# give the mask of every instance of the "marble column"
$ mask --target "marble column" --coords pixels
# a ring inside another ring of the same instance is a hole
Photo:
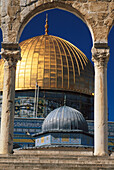
[[[19,46],[16,42],[16,44],[12,43],[2,43],[1,55],[4,60],[4,77],[3,94],[2,108],[1,125],[1,146],[0,153],[3,154],[11,154],[13,150],[13,138],[14,120],[14,108],[15,100],[14,102],[15,96],[15,78],[16,68],[16,64],[19,59],[21,59],[20,55],[20,51]]]
[[[108,118],[107,101],[107,65],[109,58],[109,50],[108,46],[105,45],[104,47],[99,47],[99,44],[96,48],[95,45],[92,49],[92,59],[94,63],[95,73],[95,85],[94,102],[94,155],[99,156],[104,156],[108,154]]]

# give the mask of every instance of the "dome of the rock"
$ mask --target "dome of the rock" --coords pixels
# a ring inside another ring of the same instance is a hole
[[[46,89],[67,90],[79,92],[86,94],[91,94],[93,91],[93,67],[91,63],[85,55],[84,53],[79,50],[79,49],[69,42],[65,40],[55,36],[49,35],[42,35],[40,36],[34,37],[24,41],[20,43],[22,60],[17,62],[16,75],[16,90],[23,90],[34,89],[37,81],[37,82],[41,89]],[[0,63],[0,90],[4,89],[3,88],[3,70],[4,68],[3,61],[1,58]],[[85,79],[86,76],[86,81]]]
[[[88,128],[87,123],[82,114],[77,110],[67,106],[63,106],[61,107],[60,107],[56,109],[51,112],[48,115],[45,119],[42,126],[42,132],[57,131],[65,131],[78,130],[82,130],[86,132],[88,131]]]
[[[69,42],[63,39],[56,36],[48,35],[43,35],[34,37],[26,40],[20,43],[21,53],[22,60],[17,62],[16,73],[16,82],[15,87],[16,91],[15,96],[15,117],[35,117],[44,118],[53,110],[63,105],[63,99],[65,94],[67,98],[66,104],[73,108],[77,109],[83,114],[86,119],[93,119],[93,98],[92,94],[94,90],[94,72],[92,64],[82,51]],[[4,67],[4,63],[3,59],[0,59],[0,92],[2,96],[3,87]],[[36,104],[35,102],[37,99],[35,99],[35,90],[37,89],[38,101]],[[36,82],[38,86],[38,90],[36,87]],[[38,104],[37,108],[35,107],[38,102]],[[0,107],[1,109],[1,102]]]

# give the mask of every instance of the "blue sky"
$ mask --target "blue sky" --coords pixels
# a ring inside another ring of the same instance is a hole
[[[91,61],[91,56],[92,40],[91,35],[88,28],[84,22],[74,15],[73,14],[62,10],[54,9],[55,10],[50,10],[42,13],[36,16],[28,23],[23,31],[21,36],[20,38],[20,42],[31,37],[41,35],[45,33],[45,27],[44,29],[45,23],[46,12],[48,13],[49,33],[51,35],[59,36],[60,37],[66,40],[67,40],[75,45],[86,54],[86,55]],[[108,65],[108,107],[109,119],[110,121],[114,121],[114,75],[114,65],[113,67],[114,59],[114,25],[109,34],[109,35],[108,39],[110,48],[110,59]]]

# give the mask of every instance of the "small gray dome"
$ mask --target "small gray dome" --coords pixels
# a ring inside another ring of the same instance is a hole
[[[86,121],[82,114],[78,111],[77,110],[67,106],[64,106],[60,107],[56,109],[51,112],[50,113],[45,119],[42,126],[42,131],[44,132],[48,131],[52,131],[57,130],[55,131],[66,130],[64,131],[68,130],[70,131],[71,130],[82,130],[88,132],[88,126]]]

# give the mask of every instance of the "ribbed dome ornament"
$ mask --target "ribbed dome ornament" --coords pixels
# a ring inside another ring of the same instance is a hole
[[[60,107],[54,110],[48,114],[48,115],[45,119],[42,126],[42,130],[43,132],[56,131],[64,131],[81,130],[87,132],[88,132],[88,126],[86,121],[82,114],[83,113],[81,113],[77,110],[67,106],[63,106],[61,107]]]
[[[45,31],[45,35],[48,35],[48,27],[49,29],[48,22],[48,14],[46,14],[46,18]]]

